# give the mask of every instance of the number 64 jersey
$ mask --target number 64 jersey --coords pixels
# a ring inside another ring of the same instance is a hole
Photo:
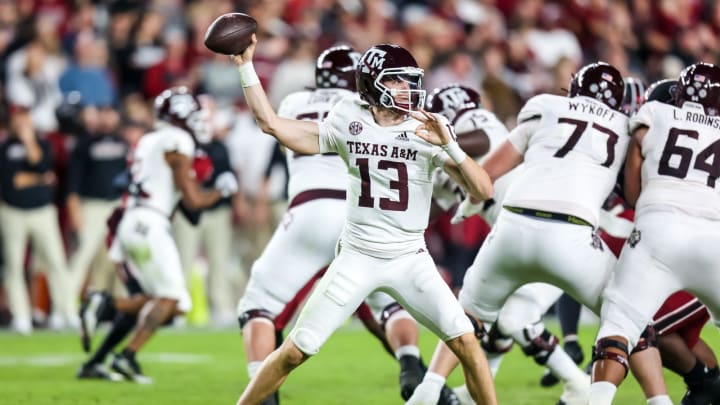
[[[645,211],[679,211],[694,216],[699,216],[720,221],[720,194],[715,186],[720,173],[720,117],[706,116],[703,107],[686,102],[682,108],[654,101],[645,104],[630,121],[631,132],[644,125],[649,128],[641,143],[641,152],[644,158],[641,171],[642,191],[636,205],[636,211],[638,216]]]
[[[337,152],[348,167],[349,178],[347,198],[347,219],[341,239],[342,243],[378,258],[392,258],[415,252],[425,247],[424,234],[428,222],[432,189],[432,174],[435,168],[442,167],[448,156],[440,147],[431,144],[415,135],[415,130],[421,123],[411,117],[395,126],[381,126],[376,123],[366,103],[357,100],[345,99],[335,106],[325,121],[320,124],[319,139],[321,153]]]
[[[584,96],[569,97],[550,95],[539,95],[529,100],[518,115],[519,126],[512,131],[508,139],[518,151],[524,155],[524,169],[508,189],[503,205],[540,210],[578,216],[597,228],[599,210],[616,182],[618,172],[624,161],[629,140],[627,116],[592,98]]]

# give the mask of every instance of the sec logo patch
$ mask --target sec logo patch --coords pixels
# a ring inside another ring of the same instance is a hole
[[[363,127],[361,123],[357,121],[352,121],[349,125],[348,129],[349,129],[350,134],[354,135],[358,135],[363,129]]]

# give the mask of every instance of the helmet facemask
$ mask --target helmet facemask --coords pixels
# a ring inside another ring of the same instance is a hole
[[[419,111],[424,106],[426,93],[422,87],[423,69],[415,67],[404,67],[400,68],[388,68],[381,71],[374,80],[373,85],[379,92],[379,104],[386,108],[399,110],[405,112]],[[390,80],[398,81],[408,84],[408,89],[398,89],[388,87],[382,83]]]
[[[638,79],[632,77],[624,78],[625,87],[624,96],[621,105],[621,111],[629,116],[635,114],[645,102],[645,94],[646,92],[644,84]]]

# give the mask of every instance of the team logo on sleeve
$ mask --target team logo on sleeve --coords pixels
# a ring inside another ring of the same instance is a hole
[[[595,249],[600,251],[604,251],[603,243],[601,238],[600,237],[597,233],[593,233],[592,236],[591,246]]]
[[[359,133],[363,131],[363,124],[357,121],[352,121],[349,125],[348,129],[349,129],[350,134],[354,135],[358,135]]]
[[[633,248],[640,242],[641,238],[641,231],[637,230],[638,229],[633,229],[632,233],[630,235],[627,240],[627,244],[632,248]]]

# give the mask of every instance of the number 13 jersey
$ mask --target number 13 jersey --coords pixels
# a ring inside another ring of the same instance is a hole
[[[624,161],[629,138],[627,129],[628,119],[625,115],[592,98],[581,96],[571,98],[552,95],[539,95],[529,100],[518,115],[519,126],[512,131],[508,139],[518,151],[524,155],[524,168],[510,187],[504,201],[505,205],[573,215],[582,218],[597,227],[599,210],[615,184],[618,172]]]
[[[322,153],[337,152],[348,166],[349,180],[347,198],[347,221],[341,238],[344,244],[375,257],[390,258],[416,252],[425,246],[424,234],[428,221],[432,191],[432,173],[435,168],[442,167],[447,157],[440,147],[431,144],[416,136],[414,132],[420,121],[410,118],[398,125],[382,127],[377,124],[367,104],[359,101],[345,99],[334,107],[325,121],[320,124],[320,149]]]
[[[636,205],[637,215],[649,210],[680,211],[695,216],[700,216],[720,221],[720,195],[715,185],[720,172],[720,117],[705,115],[703,108],[691,103],[685,103],[682,108],[654,101],[643,105],[630,122],[631,131],[644,125],[649,128],[641,143],[641,152],[644,159],[641,170],[642,180],[641,194]]]

